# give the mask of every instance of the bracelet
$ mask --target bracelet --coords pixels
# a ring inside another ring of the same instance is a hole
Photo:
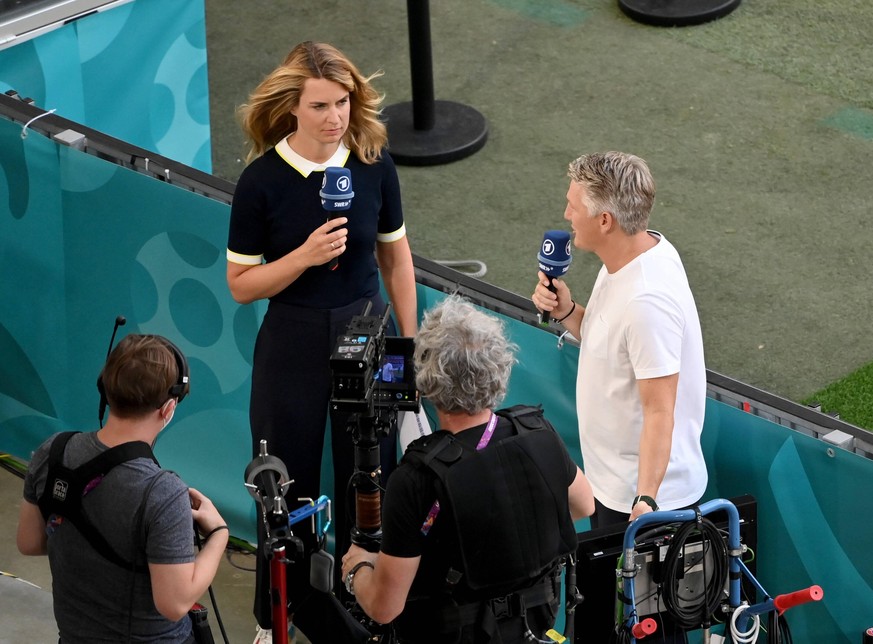
[[[226,525],[221,525],[214,528],[206,534],[203,538],[204,541],[208,540],[212,535],[221,530],[228,530],[229,533],[229,527]]]
[[[561,323],[569,317],[575,311],[576,305],[575,301],[571,299],[572,305],[572,306],[569,312],[564,316],[559,319],[554,320],[557,323]]]

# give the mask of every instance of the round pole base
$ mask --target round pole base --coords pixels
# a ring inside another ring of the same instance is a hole
[[[485,144],[488,132],[486,120],[483,115],[471,107],[455,102],[436,100],[434,126],[431,130],[415,130],[413,123],[413,103],[409,102],[392,105],[385,108],[383,112],[388,132],[388,151],[396,164],[412,166],[423,166],[445,164],[468,157],[482,148]]]
[[[623,12],[632,19],[645,24],[670,27],[702,24],[728,15],[740,4],[741,0],[618,0],[618,4]]]

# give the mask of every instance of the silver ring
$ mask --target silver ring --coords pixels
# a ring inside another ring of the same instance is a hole
[[[332,240],[331,245],[331,249],[334,250],[335,248],[334,242]]]

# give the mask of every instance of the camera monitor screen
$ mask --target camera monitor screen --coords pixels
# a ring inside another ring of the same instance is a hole
[[[376,404],[382,406],[396,406],[401,410],[409,410],[418,411],[418,397],[415,385],[415,377],[413,361],[414,343],[413,338],[386,336],[385,349],[378,370],[374,373],[375,397]]]
[[[383,356],[379,371],[375,375],[374,379],[378,382],[389,384],[395,383],[400,384],[406,382],[405,373],[405,356],[396,354],[387,354]]]

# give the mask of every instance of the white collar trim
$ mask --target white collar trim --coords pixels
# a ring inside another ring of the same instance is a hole
[[[350,153],[350,151],[341,140],[335,153],[325,162],[320,164],[311,161],[303,157],[293,150],[289,144],[287,135],[281,139],[275,146],[276,151],[287,163],[298,171],[303,177],[308,177],[312,172],[319,171],[324,171],[326,167],[344,167]]]

